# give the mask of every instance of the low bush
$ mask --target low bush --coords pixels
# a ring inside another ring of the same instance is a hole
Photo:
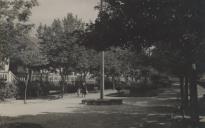
[[[1,116],[0,117],[0,128],[9,128],[7,127],[8,123],[5,117]]]
[[[105,89],[113,89],[113,85],[112,81],[108,78],[106,76],[105,81]]]
[[[3,80],[0,80],[0,100],[5,100],[7,98],[11,98],[15,97],[17,93],[17,89],[16,85],[11,83],[7,83]]]
[[[31,97],[30,98],[32,97],[45,96],[49,94],[49,89],[51,86],[49,82],[33,81],[29,83],[27,90],[27,97]],[[18,88],[17,98],[22,98],[24,97],[25,89],[25,82],[18,82],[17,86]]]
[[[32,98],[41,96],[45,96],[49,95],[50,90],[51,91],[55,91],[60,92],[62,91],[62,87],[61,84],[64,84],[64,87],[65,93],[74,93],[78,90],[76,89],[82,85],[80,84],[79,83],[74,85],[74,84],[63,83],[55,84],[51,82],[32,81],[28,86],[27,95],[28,98]],[[22,99],[24,97],[25,89],[25,82],[20,82],[17,84],[18,90],[17,97],[18,99]],[[93,84],[86,84],[88,92],[89,91],[93,91],[97,85]]]
[[[77,89],[83,85],[80,84],[76,85],[70,84],[66,84],[65,87],[65,92],[68,93],[73,93],[77,92]],[[86,84],[87,90],[90,92],[95,91],[95,90],[97,86],[98,85],[92,84]]]
[[[119,83],[118,81],[116,86],[117,87],[115,87],[118,92],[119,92],[124,89],[129,89],[129,85],[125,82],[121,81]]]
[[[24,97],[25,85],[25,83],[21,81],[20,80],[17,84],[17,94],[16,98],[18,99]]]
[[[86,84],[88,92],[89,91],[96,91],[97,88],[99,88],[99,86],[95,84]]]
[[[77,86],[70,84],[66,84],[65,89],[65,93],[72,93],[77,92]]]
[[[155,95],[152,93],[157,91],[152,91],[163,87],[169,87],[167,86],[171,85],[171,81],[169,80],[167,76],[157,75],[151,75],[150,79],[146,81],[142,81],[138,83],[136,82],[131,82],[131,86],[129,86],[130,93],[131,95],[144,96],[142,95],[146,96]]]
[[[170,78],[169,80],[168,76],[164,75],[159,75],[155,74],[151,76],[151,80],[154,86],[159,87],[166,87],[170,85],[171,83]]]
[[[28,92],[27,90],[28,94],[28,97],[34,97],[45,96],[49,94],[49,91],[50,83],[48,82],[35,81],[31,82],[28,86]]]

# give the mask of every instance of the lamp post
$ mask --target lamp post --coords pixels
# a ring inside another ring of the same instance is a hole
[[[101,88],[100,95],[100,99],[104,99],[104,52],[103,50],[101,54],[102,54],[101,58],[102,57],[101,72],[101,87],[100,90]]]
[[[93,105],[118,105],[122,104],[122,99],[104,99],[104,92],[105,76],[104,70],[105,68],[105,54],[103,49],[101,52],[101,76],[100,91],[100,100],[96,99],[98,100],[94,99],[86,99],[82,100],[83,105],[84,104]],[[103,0],[100,0],[100,14],[102,14],[103,8]],[[101,18],[103,17],[101,16],[100,16]]]
[[[100,94],[100,99],[104,99],[104,52],[103,50],[101,54],[103,54],[101,56],[102,60],[100,61],[102,61],[101,66],[101,81]],[[102,12],[103,8],[103,0],[100,0],[100,14]]]

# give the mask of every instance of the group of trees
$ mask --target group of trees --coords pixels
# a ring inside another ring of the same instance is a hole
[[[59,72],[61,76],[62,95],[64,92],[64,84],[65,76],[72,72],[77,72],[81,74],[81,80],[84,81],[86,76],[90,71],[92,67],[91,66],[94,54],[95,55],[96,54],[94,50],[90,50],[85,48],[84,46],[80,46],[79,43],[79,37],[81,32],[84,31],[85,27],[85,23],[83,23],[77,16],[73,16],[70,12],[66,17],[61,20],[56,18],[50,26],[44,25],[40,25],[37,30],[37,36],[39,40],[40,49],[43,55],[45,55],[48,61],[48,66],[54,70],[52,71]]]
[[[37,70],[45,69],[54,71],[59,71],[62,78],[62,92],[64,92],[64,76],[72,72],[76,72],[81,74],[81,81],[85,81],[87,74],[91,73],[95,76],[99,76],[100,64],[100,56],[97,51],[81,45],[84,40],[82,40],[82,34],[84,38],[86,26],[84,22],[77,17],[69,13],[63,20],[55,19],[50,26],[40,25],[37,30],[37,34],[38,40],[30,36],[30,31],[34,25],[28,22],[32,7],[39,5],[36,0],[28,1],[24,0],[4,1],[0,1],[2,6],[0,18],[1,27],[0,31],[1,33],[0,53],[1,59],[2,62],[5,58],[10,58],[12,62],[16,63],[20,62],[26,68],[27,76],[25,87],[25,102],[26,104],[27,88],[30,82],[32,70]],[[127,64],[123,64],[120,60],[123,56],[127,54],[128,50],[116,49],[112,49],[106,52],[106,76],[112,77],[113,83],[117,77],[119,77],[121,72],[127,72]],[[119,70],[121,69],[125,71]]]
[[[11,60],[16,59],[21,60],[26,67],[31,67],[31,64],[33,64],[34,56],[38,57],[33,54],[34,53],[32,48],[29,48],[28,42],[31,42],[29,36],[29,34],[34,25],[30,23],[29,22],[29,18],[31,15],[31,9],[36,6],[38,5],[38,4],[37,0],[0,0],[0,51],[0,61],[4,61],[5,59],[10,58]],[[38,63],[37,61],[36,64]]]
[[[25,42],[29,42],[28,33],[34,25],[27,23],[31,13],[30,9],[38,4],[36,0],[14,0],[8,1],[4,0],[0,0],[0,61],[7,57],[13,57],[20,58],[28,69],[28,73],[33,67],[48,67],[60,73],[62,80],[62,92],[64,92],[64,76],[73,71],[81,74],[81,80],[85,81],[86,76],[89,72],[99,77],[100,63],[99,51],[105,50],[105,70],[106,76],[110,76],[114,84],[115,78],[123,75],[129,77],[136,77],[136,70],[140,67],[146,67],[151,66],[159,70],[180,78],[180,86],[183,110],[190,108],[190,114],[194,123],[197,123],[199,119],[197,93],[197,84],[198,76],[204,71],[199,67],[204,64],[204,50],[205,44],[203,40],[204,32],[204,23],[205,19],[203,15],[205,11],[203,8],[204,4],[203,0],[115,0],[105,0],[103,5],[95,7],[101,10],[95,22],[87,25],[77,17],[69,13],[63,20],[55,19],[50,26],[44,25],[40,25],[37,30],[37,36],[39,40],[38,48],[41,49],[36,52],[34,48],[29,48]],[[190,101],[187,93],[190,92]],[[27,81],[29,81],[29,73]]]
[[[33,26],[33,24],[30,24],[28,23],[29,17],[31,14],[31,9],[38,4],[36,0],[31,0],[27,1],[23,0],[12,0],[8,1],[4,0],[0,0],[0,35],[1,33],[0,40],[0,52],[1,60],[5,58],[6,57],[15,55],[15,52],[13,51],[17,51],[24,45],[18,40],[25,37],[29,32]]]
[[[69,13],[66,17],[61,20],[56,18],[50,26],[46,25],[39,25],[37,32],[37,36],[39,39],[39,43],[40,49],[43,55],[47,58],[48,62],[47,66],[60,73],[61,78],[62,93],[64,90],[64,77],[71,72],[75,72],[80,74],[80,81],[85,82],[87,74],[91,74],[95,77],[100,77],[100,73],[101,59],[100,55],[98,51],[84,45],[85,38],[86,32],[87,27],[81,20]],[[135,64],[131,61],[134,60],[135,54],[127,48],[124,49],[120,48],[111,48],[105,52],[105,72],[107,77],[112,77],[113,84],[122,74],[126,74],[127,77],[132,72]],[[132,57],[129,59],[127,58]]]
[[[193,123],[197,123],[199,119],[197,95],[197,82],[200,69],[198,65],[203,65],[204,47],[204,19],[203,15],[205,11],[203,8],[204,2],[201,0],[146,0],[105,0],[101,10],[95,23],[91,24],[87,30],[85,44],[99,50],[105,50],[112,46],[118,46],[125,47],[130,46],[139,53],[146,51],[152,48],[151,53],[151,64],[159,70],[163,71],[180,78],[181,80],[182,109],[189,107],[190,113]],[[188,103],[188,89],[190,92],[190,99]]]

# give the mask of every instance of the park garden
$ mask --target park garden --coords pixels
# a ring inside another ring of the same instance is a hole
[[[0,103],[6,102],[6,99],[14,98],[21,100],[28,104],[26,100],[35,99],[48,98],[53,95],[56,99],[67,101],[68,95],[75,93],[80,85],[85,83],[88,90],[93,96],[101,92],[101,99],[105,88],[118,91],[108,95],[118,97],[126,97],[125,101],[130,103],[130,97],[143,97],[145,102],[151,102],[145,97],[154,97],[164,92],[159,90],[166,90],[174,87],[177,94],[180,94],[180,101],[176,101],[179,105],[175,106],[176,110],[169,113],[177,113],[180,117],[180,122],[174,122],[177,124],[191,122],[189,127],[200,127],[200,119],[199,103],[197,90],[197,86],[204,86],[203,76],[205,71],[204,50],[205,46],[204,37],[204,3],[202,0],[147,0],[103,0],[95,7],[99,12],[95,22],[86,23],[79,17],[69,12],[63,19],[54,19],[50,25],[44,24],[35,25],[30,23],[29,19],[32,14],[31,9],[40,6],[36,0],[0,0],[0,57],[2,70],[4,65],[9,63],[9,67],[8,71],[15,77],[9,83],[5,78],[1,78],[0,83]],[[128,113],[127,107],[143,110],[141,107],[125,106],[118,108],[112,105],[110,108],[117,113],[124,110]],[[105,108],[90,108],[100,112],[103,110],[110,111],[109,106],[104,106]],[[48,78],[52,74],[58,77],[56,82]],[[137,124],[139,128],[142,127],[146,128],[151,126]],[[70,119],[70,115],[54,115],[58,117],[64,116]],[[91,114],[89,117],[94,119],[96,115]],[[26,127],[24,126],[12,125],[12,127]],[[72,73],[74,80],[69,79]],[[79,113],[73,116],[78,119]],[[86,106],[84,110],[91,111]],[[40,126],[31,125],[35,128]],[[172,128],[173,125],[165,126]],[[143,114],[140,119],[145,118]],[[81,122],[85,121],[80,117]],[[104,120],[105,115],[101,115]],[[31,121],[33,117],[27,119]],[[129,123],[129,119],[124,119]],[[107,120],[112,122],[112,118]],[[113,126],[108,124],[108,128]],[[154,126],[161,128],[161,123],[160,126]],[[173,126],[176,128],[181,126]],[[97,122],[102,125],[102,122]],[[84,127],[80,125],[77,127]],[[71,124],[72,127],[76,127]]]

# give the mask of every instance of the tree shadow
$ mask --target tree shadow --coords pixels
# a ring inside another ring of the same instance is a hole
[[[173,112],[175,116],[180,116],[180,113],[176,113],[179,111],[176,105],[179,101],[175,96],[175,99],[172,97],[174,93],[170,91],[167,91],[162,94],[166,93],[170,96],[162,97],[135,97],[131,98],[131,97],[124,98],[122,99],[128,101],[122,105],[111,105],[107,106],[107,105],[98,106],[92,105],[94,106],[81,105],[76,107],[72,112],[64,113],[45,113],[41,115],[21,117],[14,118],[8,121],[25,122],[33,122],[31,123],[17,123],[9,124],[10,127],[6,128],[44,128],[41,126],[52,128],[60,127],[61,128],[87,128],[85,127],[94,128],[135,128],[186,128],[190,122],[179,119],[173,119]],[[68,106],[67,106],[69,108],[73,108]]]
[[[115,93],[111,93],[106,95],[106,96],[111,97],[151,97],[158,96],[158,94],[163,92],[163,90],[161,89],[149,89],[147,90],[138,90],[137,92],[133,93],[127,93],[127,92],[123,90],[119,92]]]
[[[149,106],[151,107],[146,107],[147,111],[147,112],[161,114],[173,114],[171,113],[179,114],[177,113],[178,109],[176,107],[172,106]]]
[[[205,98],[203,97],[201,98],[199,98],[199,112],[201,116],[205,116],[205,109],[204,111],[205,105]]]
[[[6,125],[5,124],[5,128],[43,128],[41,125],[33,123],[24,123],[16,122],[14,123],[10,123]],[[2,126],[2,128],[3,128],[3,127]]]
[[[51,95],[39,97],[38,99],[49,100],[56,100],[61,99],[60,93],[59,95]]]
[[[199,127],[200,128],[205,128],[205,122],[200,122]]]
[[[140,107],[131,105],[127,105],[123,104],[125,105],[98,106],[84,106],[79,108],[71,113],[47,113],[40,115],[33,116],[29,116],[13,118],[9,120],[8,123],[7,127],[2,127],[5,128],[43,128],[42,125],[45,127],[55,128],[57,127],[64,128],[68,127],[73,128],[87,128],[85,127],[94,128],[123,128],[127,127],[140,128],[186,128],[184,127],[170,127],[172,122],[171,116],[170,115],[174,110],[174,108],[164,105],[166,106],[152,106]],[[45,123],[45,122],[49,122],[50,123]],[[50,122],[48,121],[51,120]],[[15,121],[16,123],[13,122]]]

